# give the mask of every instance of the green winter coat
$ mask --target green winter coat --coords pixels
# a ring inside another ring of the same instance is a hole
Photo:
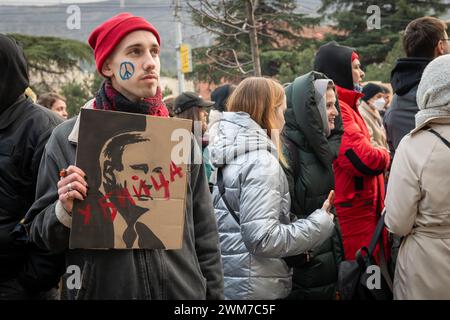
[[[283,151],[289,167],[284,169],[288,179],[291,198],[291,212],[300,218],[304,218],[322,206],[329,193],[334,187],[334,177],[332,165],[333,160],[337,157],[343,131],[342,119],[339,113],[335,120],[335,129],[331,131],[331,135],[327,138],[324,133],[324,127],[319,110],[316,105],[315,98],[314,80],[321,79],[327,79],[325,75],[314,71],[297,78],[286,87],[287,109],[285,113],[286,123],[283,132]],[[294,267],[293,285],[292,292],[289,298],[296,299],[335,299],[338,264],[344,259],[343,248],[339,224],[336,218],[334,235],[318,249],[312,252],[310,261],[299,267]],[[336,107],[340,114],[339,105],[336,101]]]

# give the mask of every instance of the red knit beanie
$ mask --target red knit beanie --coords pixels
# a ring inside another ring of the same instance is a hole
[[[359,57],[357,53],[353,51],[352,53],[351,62],[352,62],[357,59],[359,59]]]
[[[160,45],[160,37],[156,29],[147,21],[141,17],[135,16],[129,13],[122,13],[113,17],[96,27],[90,35],[88,40],[89,44],[94,51],[96,66],[99,73],[102,74],[101,70],[104,62],[123,38],[128,34],[134,31],[141,30],[146,30],[152,32]]]

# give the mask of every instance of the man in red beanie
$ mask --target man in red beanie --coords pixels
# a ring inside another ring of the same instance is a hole
[[[62,278],[64,298],[74,299],[223,299],[223,276],[215,217],[203,164],[189,163],[189,174],[185,210],[185,224],[182,248],[178,250],[69,250],[69,237],[72,220],[71,214],[74,198],[83,201],[88,191],[88,182],[83,171],[74,165],[78,139],[79,119],[75,117],[59,126],[53,133],[45,149],[38,178],[37,200],[27,214],[28,227],[31,238],[39,247],[55,252],[66,252],[66,264],[81,268],[81,288],[66,283],[71,274]],[[122,13],[101,24],[90,34],[89,43],[94,51],[97,70],[106,78],[95,98],[85,104],[84,108],[119,111],[169,117],[163,101],[159,85],[160,67],[160,38],[156,29],[144,19],[127,13]],[[192,159],[200,152],[199,147],[193,146]]]

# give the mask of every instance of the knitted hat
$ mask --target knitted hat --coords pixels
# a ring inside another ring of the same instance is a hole
[[[376,84],[372,83],[369,83],[363,87],[362,92],[364,95],[365,96],[361,98],[366,102],[367,102],[374,96],[379,93],[384,93],[384,92],[382,87]]]
[[[141,17],[135,16],[129,13],[121,13],[111,18],[95,28],[89,37],[88,42],[94,52],[97,70],[102,74],[101,70],[104,62],[123,38],[131,32],[139,30],[146,30],[152,32],[160,45],[160,37],[156,29],[147,21]]]
[[[443,55],[430,62],[424,71],[418,87],[416,96],[417,100],[417,104],[420,111],[415,114],[416,124],[415,132],[424,126],[430,121],[436,118],[450,118],[450,77],[448,76],[450,72],[450,55]]]

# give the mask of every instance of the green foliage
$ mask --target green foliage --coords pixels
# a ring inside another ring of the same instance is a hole
[[[91,87],[89,83],[83,82],[85,83],[80,83],[72,81],[62,86],[61,91],[62,95],[66,97],[67,101],[67,111],[70,117],[74,116],[78,114],[80,109],[89,99],[93,97],[93,96],[90,90]]]
[[[224,78],[232,82],[234,78],[237,81],[243,77],[240,73],[235,70],[222,67],[216,63],[211,63],[206,57],[206,52],[209,48],[204,47],[202,48],[197,48],[192,50],[193,60],[193,72],[186,74],[186,78],[190,80],[194,80],[217,84],[220,83],[222,78]]]
[[[295,78],[299,76],[307,73],[313,70],[314,59],[316,50],[316,47],[311,46],[299,52],[295,51],[289,52],[284,52],[280,55],[279,66],[277,69],[277,73],[273,75],[282,83],[282,84],[292,82]],[[279,61],[275,58],[265,58],[266,53],[263,54],[264,60],[271,61],[272,64],[275,61]]]
[[[94,76],[89,85],[89,91],[91,92],[92,96],[94,96],[100,88],[104,80],[105,79],[101,76],[100,76],[98,72],[96,72],[95,71]]]
[[[94,62],[92,50],[87,44],[74,40],[51,37],[32,36],[19,34],[9,34],[20,42],[24,49],[30,72],[36,75],[40,75],[40,82],[32,84],[32,88],[38,95],[45,92],[51,91],[55,91],[55,88],[48,84],[49,80],[53,79],[58,79],[67,72],[73,70],[81,70],[80,65],[84,64],[93,69]],[[69,116],[73,116],[79,113],[80,107],[89,99],[93,97],[100,87],[103,78],[94,71],[94,76],[87,80],[81,83],[73,80],[61,84],[59,92],[67,98],[67,109]]]
[[[73,81],[68,82],[61,87],[61,91],[62,95],[66,97],[67,101],[67,110],[70,117],[77,115],[79,113],[80,109],[88,100],[93,98],[101,87],[104,80],[105,79],[96,72],[92,78],[81,83]]]
[[[194,66],[193,71],[188,77],[192,79],[209,82],[218,83],[224,78],[230,81],[252,75],[251,51],[248,33],[240,31],[236,28],[241,28],[245,19],[245,1],[224,0],[219,2],[209,1],[210,5],[216,10],[221,17],[225,17],[230,26],[225,26],[193,11],[192,18],[195,24],[201,27],[206,25],[209,30],[216,30],[221,33],[216,37],[214,45],[208,48],[198,48],[193,50],[193,56]],[[297,55],[290,52],[296,51],[295,46],[304,46],[307,42],[299,34],[303,27],[318,24],[318,19],[305,16],[297,11],[297,0],[260,0],[255,13],[255,19],[258,26],[258,36],[262,74],[268,76],[277,76],[280,72],[280,68],[289,69],[288,65],[297,65]],[[236,53],[237,60],[241,63],[241,70],[236,67],[227,67],[237,63],[232,50]],[[293,59],[288,61],[285,59]]]
[[[173,62],[175,58],[176,60],[175,54],[174,54],[171,52],[164,53],[162,52],[160,56],[161,62],[161,66],[163,66],[163,64],[168,65],[173,65]],[[165,69],[160,71],[160,76],[163,77],[168,77],[173,78],[177,76],[176,72],[176,68],[175,66],[175,71],[172,71],[168,69]],[[163,60],[169,61],[165,63],[164,63]]]
[[[173,91],[167,86],[165,87],[164,88],[164,89],[162,93],[162,96],[165,97],[173,94]]]
[[[73,68],[78,68],[81,60],[89,63],[93,63],[93,57],[91,48],[87,44],[74,40],[51,37],[31,36],[19,34],[9,34],[21,43],[30,68],[47,73],[57,73],[61,74]]]
[[[402,38],[403,37],[399,36],[396,43],[392,49],[388,54],[383,62],[378,64],[376,63],[369,65],[366,69],[366,73],[364,81],[375,81],[390,82],[390,75],[391,71],[395,64],[397,59],[405,56],[402,43]]]
[[[396,43],[398,38],[398,33],[404,30],[407,24],[411,21],[419,17],[427,15],[437,16],[445,11],[450,6],[443,0],[411,1],[403,0],[375,0],[371,1],[345,0],[322,0],[322,5],[319,12],[323,13],[325,17],[336,23],[336,29],[346,32],[345,36],[333,37],[341,44],[356,48],[361,58],[362,66],[366,65],[383,62]],[[375,29],[369,30],[367,27],[367,20],[373,13],[367,13],[367,9],[369,5],[377,5],[380,9],[381,18],[380,29]],[[372,66],[372,71],[375,72],[376,66]]]

